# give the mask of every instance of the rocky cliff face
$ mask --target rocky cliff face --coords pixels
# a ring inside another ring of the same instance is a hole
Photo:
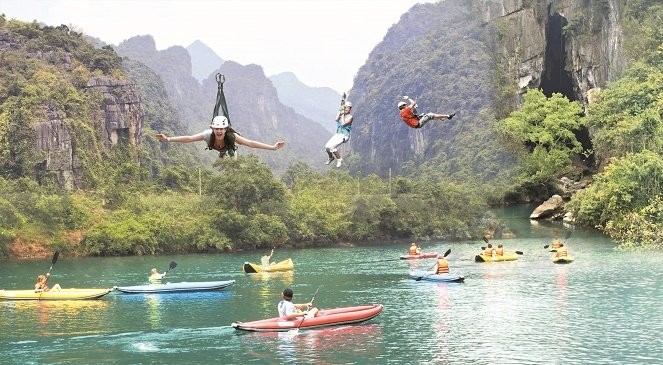
[[[129,144],[134,145],[138,143],[142,134],[142,125],[143,113],[140,100],[136,92],[134,83],[124,80],[118,80],[107,77],[94,77],[89,80],[86,87],[91,92],[100,93],[102,101],[98,115],[101,121],[97,124],[102,128],[99,132],[104,148],[109,150],[113,145],[122,144]],[[36,149],[44,154],[44,159],[40,166],[39,176],[47,174],[55,179],[59,185],[69,190],[82,187],[82,171],[76,145],[72,140],[69,129],[59,112],[48,106],[43,106],[45,119],[35,125],[36,137]]]
[[[474,6],[484,22],[496,26],[499,46],[498,51],[509,66],[508,70],[517,83],[517,94],[523,94],[527,88],[541,88],[547,96],[556,92],[561,93],[571,100],[576,100],[586,104],[592,89],[602,87],[609,81],[614,80],[625,67],[626,62],[621,52],[622,34],[620,20],[625,0],[606,0],[600,1],[578,0],[553,0],[537,1],[515,0],[474,0]]]

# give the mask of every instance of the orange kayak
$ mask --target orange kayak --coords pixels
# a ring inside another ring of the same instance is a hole
[[[294,319],[283,319],[279,317],[248,322],[235,322],[230,325],[238,330],[266,332],[281,331],[286,331],[298,329],[310,329],[323,327],[356,323],[367,321],[375,317],[381,313],[383,309],[383,305],[379,304],[367,305],[321,310],[312,318],[298,317]]]

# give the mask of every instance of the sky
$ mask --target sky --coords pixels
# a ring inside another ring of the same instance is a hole
[[[152,35],[159,50],[179,45],[185,47],[199,39],[223,59],[245,64],[259,64],[268,77],[285,71],[294,72],[298,79],[309,86],[328,87],[340,92],[350,89],[356,72],[366,61],[370,52],[384,37],[390,27],[416,3],[435,2],[427,0],[156,0],[0,0],[0,11],[9,19],[40,22],[53,26],[64,24],[75,30],[98,38],[107,43],[115,45],[136,35]]]

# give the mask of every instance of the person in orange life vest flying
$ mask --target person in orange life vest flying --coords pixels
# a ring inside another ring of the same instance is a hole
[[[199,141],[204,141],[208,144],[208,148],[219,151],[219,156],[223,157],[227,155],[231,157],[235,156],[236,145],[238,144],[253,148],[276,151],[284,146],[286,142],[280,141],[276,142],[274,145],[270,145],[245,138],[231,128],[228,119],[224,116],[216,116],[213,119],[209,130],[194,135],[184,136],[178,136],[168,137],[164,134],[160,133],[156,134],[156,138],[162,142],[174,142],[187,143]]]
[[[403,101],[399,102],[397,106],[400,111],[400,115],[402,119],[406,124],[412,128],[421,128],[429,121],[435,119],[446,119],[451,120],[455,115],[455,113],[449,114],[442,114],[430,113],[418,114],[416,109],[417,105],[415,101],[408,96],[403,96],[403,99],[409,101],[409,105]]]
[[[495,250],[495,255],[498,256],[503,256],[504,254],[504,248],[502,244],[498,244],[497,248]]]
[[[444,256],[440,256],[437,261],[435,274],[442,274],[449,273],[449,264],[445,257]]]
[[[337,127],[336,133],[332,136],[326,144],[325,149],[328,155],[328,161],[324,164],[329,165],[336,158],[337,162],[336,167],[341,167],[342,163],[342,158],[338,149],[341,144],[345,143],[349,140],[350,136],[353,119],[353,117],[350,113],[352,107],[352,103],[348,101],[345,101],[342,108],[337,115],[336,119]]]

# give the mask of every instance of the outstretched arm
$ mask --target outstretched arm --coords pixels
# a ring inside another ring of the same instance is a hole
[[[415,101],[408,96],[403,96],[403,99],[408,100],[410,104],[409,105],[410,108],[416,108],[416,101]]]
[[[179,136],[167,137],[165,134],[159,133],[155,135],[157,139],[163,142],[173,142],[188,143],[193,142],[200,141],[204,140],[203,133],[195,134],[197,135],[183,136]]]
[[[285,141],[277,141],[274,145],[270,145],[260,142],[250,140],[239,135],[236,135],[235,143],[242,145],[253,148],[269,150],[275,151],[281,148],[285,145]]]

